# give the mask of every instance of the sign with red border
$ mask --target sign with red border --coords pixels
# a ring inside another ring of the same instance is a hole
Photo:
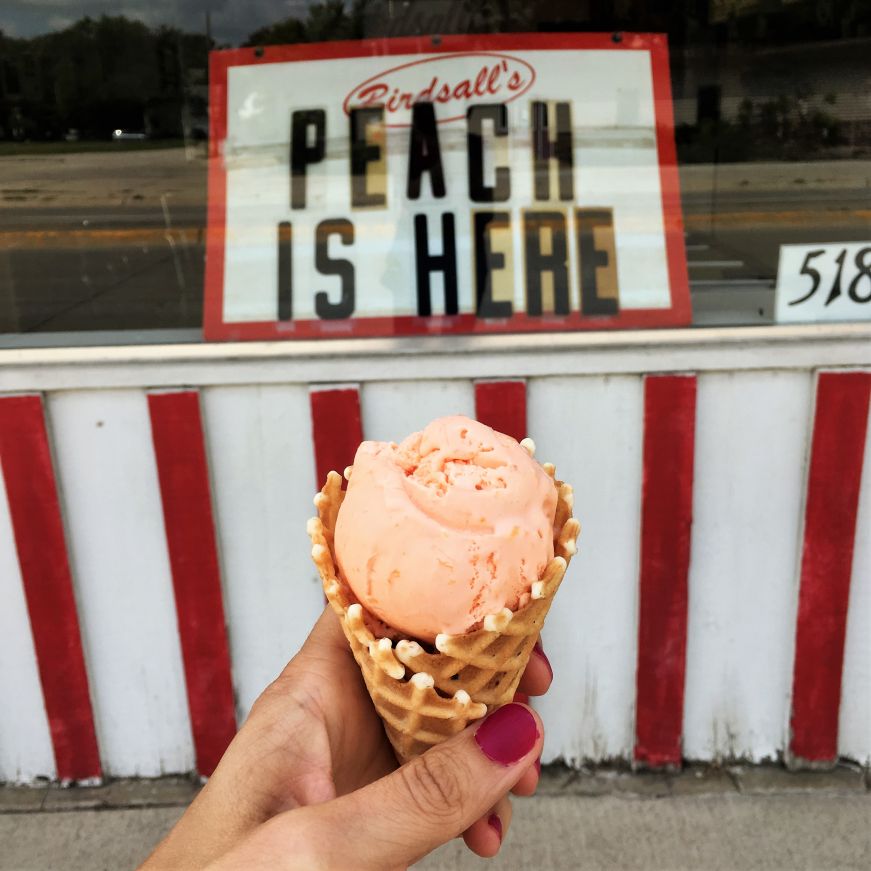
[[[277,339],[650,328],[688,324],[691,316],[681,215],[666,37],[658,34],[506,34],[391,39],[213,51],[210,63],[210,158],[204,332],[208,340]]]

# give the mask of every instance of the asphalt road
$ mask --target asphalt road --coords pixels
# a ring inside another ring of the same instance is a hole
[[[197,329],[201,323],[204,262],[206,156],[177,149],[168,151],[45,156],[37,158],[0,158],[0,333],[37,333],[65,331]],[[871,163],[848,164],[738,165],[682,168],[682,199],[686,228],[687,254],[696,324],[771,323],[778,251],[781,244],[865,241],[871,232]]]
[[[33,214],[20,216],[27,229],[0,229],[0,241],[4,236],[16,239],[17,245],[0,246],[0,333],[81,330],[162,329],[200,326],[202,315],[202,295],[205,251],[204,236],[204,208],[187,208],[182,229],[167,228],[162,215],[150,209],[118,209],[114,213],[93,209],[51,214],[34,210]]]

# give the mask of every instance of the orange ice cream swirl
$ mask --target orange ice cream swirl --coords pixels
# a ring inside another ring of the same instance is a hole
[[[515,440],[471,419],[456,416],[438,419],[400,443],[362,442],[357,452],[344,501],[339,511],[335,532],[335,553],[340,573],[362,605],[378,619],[412,638],[432,642],[439,633],[458,635],[479,627],[484,617],[507,607],[516,611],[553,556],[553,527],[557,496],[553,480]]]

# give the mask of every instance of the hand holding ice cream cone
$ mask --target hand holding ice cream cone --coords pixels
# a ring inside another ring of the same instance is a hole
[[[317,499],[318,515],[309,524],[314,556],[330,603],[300,651],[259,698],[207,785],[142,868],[349,868],[389,871],[406,866],[459,834],[480,857],[497,854],[513,815],[508,794],[529,795],[536,789],[544,726],[533,710],[512,700],[516,689],[536,695],[547,690],[552,676],[543,653],[530,658],[545,616],[574,550],[579,525],[571,516],[571,489],[532,459],[533,450],[463,417],[438,422],[400,445],[362,445],[345,496],[341,476],[332,472]],[[359,665],[366,687],[356,678]]]
[[[507,705],[397,771],[396,759],[362,683],[336,615],[327,606],[299,653],[260,697],[211,778],[176,826],[142,867],[142,871],[185,868],[356,869],[366,871],[397,871],[460,834],[471,850],[483,857],[495,856],[511,826],[512,812],[507,792],[529,796],[539,781],[535,761],[541,752],[544,728],[534,712],[520,704]],[[541,695],[551,683],[545,662],[535,655],[521,682],[523,690]]]
[[[580,525],[572,517],[572,487],[555,480],[553,467],[538,465],[531,442],[521,443],[466,417],[441,418],[399,444],[364,442],[358,450],[345,493],[338,473],[332,473],[315,500],[319,515],[309,523],[315,560],[328,598],[339,619],[398,758],[404,761],[464,729],[467,724],[511,700],[574,550]]]

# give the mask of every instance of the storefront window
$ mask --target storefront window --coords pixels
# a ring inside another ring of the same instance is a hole
[[[856,0],[709,0],[705,2],[468,2],[464,0],[342,0],[240,3],[127,2],[122,15],[102,0],[47,4],[26,0],[6,0],[0,17],[0,346],[202,341],[205,299],[209,160],[222,159],[210,137],[209,52],[230,48],[487,33],[601,33],[618,43],[624,33],[666,34],[686,263],[694,326],[773,324],[778,270],[792,270],[789,302],[820,307],[804,320],[847,319],[836,307],[849,300],[861,318],[871,297],[871,24],[867,3]],[[305,80],[290,81],[287,86],[305,93]],[[500,124],[496,115],[485,118],[488,131]],[[544,118],[556,122],[556,109],[544,109]]]

